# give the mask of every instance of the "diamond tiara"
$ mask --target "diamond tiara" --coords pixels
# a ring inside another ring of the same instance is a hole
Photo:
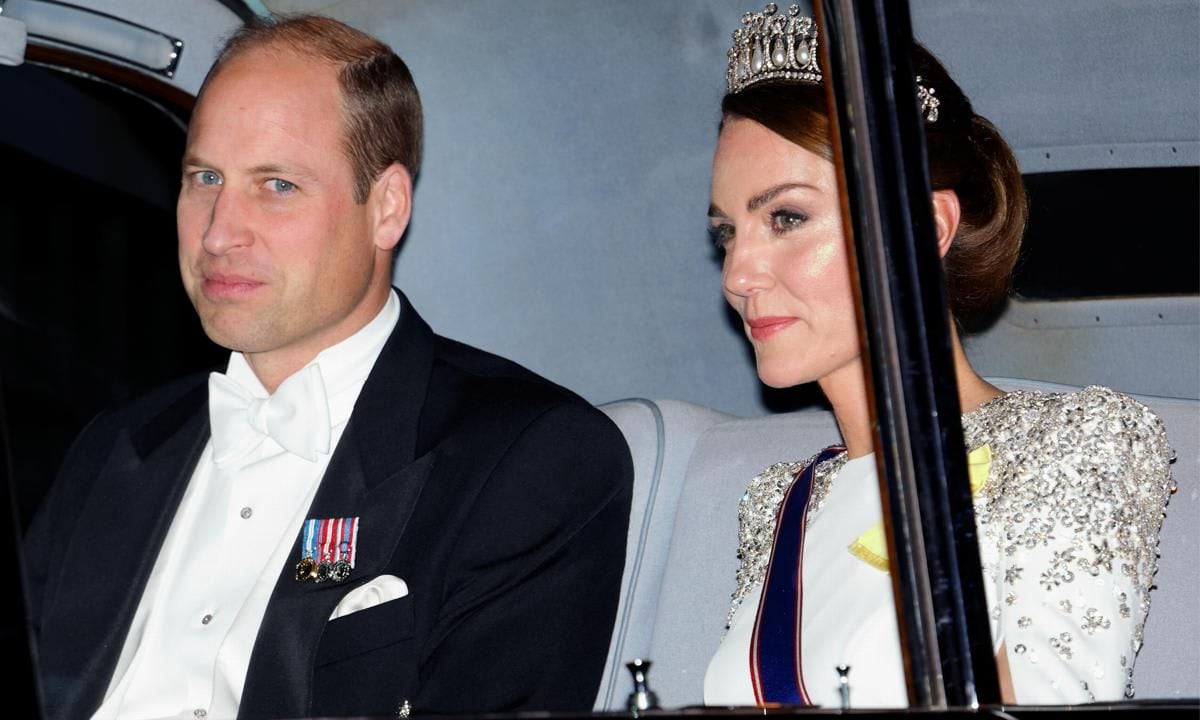
[[[732,33],[732,45],[728,52],[727,88],[730,94],[735,94],[748,87],[762,81],[776,79],[821,83],[822,75],[817,63],[817,28],[812,18],[801,16],[799,5],[791,5],[786,15],[779,14],[776,3],[768,3],[762,13],[746,13],[741,17],[742,26]]]
[[[817,60],[817,27],[812,18],[800,15],[800,6],[794,3],[790,6],[786,15],[779,13],[776,3],[768,3],[761,13],[745,13],[741,19],[742,26],[732,32],[732,45],[728,51],[727,88],[729,94],[735,94],[759,82],[778,79],[819,84],[823,76]],[[916,76],[917,97],[921,104],[921,114],[928,123],[937,122],[940,102],[933,88],[923,85],[921,76]]]

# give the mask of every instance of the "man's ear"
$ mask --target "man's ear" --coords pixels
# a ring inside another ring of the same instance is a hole
[[[957,234],[961,212],[959,200],[956,193],[952,190],[937,190],[932,193],[933,207],[939,257],[944,258],[949,250]]]
[[[373,184],[369,201],[374,204],[373,222],[374,244],[380,250],[393,250],[399,242],[411,218],[413,187],[412,176],[404,166],[398,163],[394,163],[383,171]]]

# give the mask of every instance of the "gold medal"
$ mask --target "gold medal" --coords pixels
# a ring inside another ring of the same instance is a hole
[[[315,567],[311,557],[304,557],[296,564],[295,571],[295,580],[302,582],[306,582],[312,579],[315,575]]]

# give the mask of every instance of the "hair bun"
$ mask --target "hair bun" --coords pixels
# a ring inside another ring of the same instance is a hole
[[[922,45],[914,43],[913,68],[936,89],[940,102],[938,122],[925,125],[929,161],[933,190],[953,190],[958,197],[961,210],[958,234],[944,260],[944,268],[951,311],[959,322],[971,325],[985,318],[1007,297],[1027,218],[1027,201],[1018,165],[1012,151],[991,122],[975,112],[969,99],[938,60]]]

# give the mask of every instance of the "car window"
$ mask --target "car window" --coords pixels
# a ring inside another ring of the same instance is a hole
[[[1108,297],[1186,295],[1200,292],[1200,167],[1164,167],[1039,173],[1024,176],[1030,202],[1030,219],[1014,282],[1015,293],[1026,299],[1057,300]]]
[[[0,285],[0,365],[3,369],[1,397],[11,421],[11,469],[20,480],[17,499],[23,526],[27,522],[72,438],[95,413],[180,374],[216,363],[220,354],[205,340],[177,274],[174,208],[184,136],[184,123],[159,106],[131,92],[87,77],[28,64],[0,72],[0,96],[5,99],[5,121],[0,124]]]

